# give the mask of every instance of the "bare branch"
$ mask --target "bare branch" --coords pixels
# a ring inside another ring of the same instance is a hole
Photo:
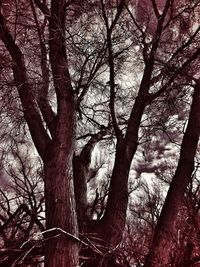
[[[41,28],[39,24],[35,8],[33,2],[33,0],[30,0],[32,10],[35,22],[40,44],[41,54],[41,62],[42,80],[42,84],[39,98],[38,103],[44,119],[50,131],[52,137],[53,135],[54,137],[55,127],[55,121],[56,117],[49,103],[48,99],[49,81],[50,71],[48,65],[47,54],[48,54],[44,39],[43,33],[41,32]]]
[[[50,11],[45,3],[40,1],[41,0],[34,0],[34,2],[43,14],[49,19],[50,17]]]
[[[151,0],[154,11],[157,19],[161,18],[160,17],[160,14],[158,10],[157,5],[155,1],[156,0]]]
[[[4,22],[4,17],[0,13],[0,27],[1,25],[0,33],[0,37],[11,56],[13,61],[13,69],[14,77],[18,91],[22,104],[25,118],[30,130],[31,135],[39,154],[43,159],[45,152],[46,146],[50,139],[45,129],[35,101],[33,96],[31,92],[32,89],[28,81],[27,75],[27,71],[25,66],[24,59],[19,47],[15,43],[11,35],[6,28]]]
[[[149,101],[151,102],[152,101],[161,95],[173,82],[178,75],[181,75],[188,66],[200,56],[200,48],[198,48],[189,59],[186,60],[182,65],[182,66],[177,69],[166,83],[162,86],[160,90],[159,90],[155,93],[150,95]]]
[[[105,6],[103,2],[104,1],[101,1],[102,5],[102,9],[103,17],[105,22],[107,33],[107,42],[108,56],[108,60],[110,75],[108,85],[110,88],[110,103],[109,103],[111,114],[113,126],[117,140],[118,139],[122,137],[122,133],[118,125],[115,110],[115,96],[116,92],[115,73],[114,60],[112,44],[112,32],[113,28],[115,25],[116,24],[119,17],[120,16],[116,16],[117,19],[114,21],[112,21],[116,23],[112,23],[112,29],[110,26],[109,28],[108,19],[105,10]],[[119,15],[121,14],[122,10],[121,8],[119,11]]]

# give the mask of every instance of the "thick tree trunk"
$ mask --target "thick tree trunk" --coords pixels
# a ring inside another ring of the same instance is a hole
[[[47,230],[54,228],[60,228],[46,234],[47,242],[45,256],[45,267],[71,267],[78,266],[78,245],[76,240],[69,236],[63,233],[58,229],[61,229],[75,236],[78,236],[78,231],[74,198],[74,191],[72,175],[72,157],[73,151],[70,145],[68,152],[56,139],[49,147],[44,165],[45,187],[46,215],[46,226]]]
[[[46,210],[46,229],[58,228],[67,232],[72,235],[78,236],[78,228],[75,213],[74,192],[72,174],[72,156],[74,152],[73,146],[74,140],[75,116],[75,108],[73,90],[71,86],[65,49],[64,39],[60,30],[60,17],[65,16],[64,9],[65,1],[52,1],[52,14],[50,30],[51,35],[50,42],[50,56],[56,94],[57,96],[57,115],[51,119],[55,120],[55,125],[48,132],[44,126],[45,116],[42,118],[32,92],[32,88],[27,77],[27,72],[22,52],[15,42],[13,38],[4,25],[4,18],[0,13],[1,33],[1,38],[13,59],[14,65],[13,69],[15,82],[18,89],[19,95],[24,112],[24,116],[29,128],[34,144],[44,163],[44,175]],[[53,237],[55,232],[46,232],[47,241],[46,245],[45,262],[45,267],[73,267],[78,265],[78,245],[74,238],[63,234],[58,230],[59,237]],[[45,121],[47,126],[49,121]]]
[[[66,165],[66,163],[62,164],[56,164],[55,166],[54,160],[61,160],[65,161],[67,157],[63,157],[59,159],[54,156],[51,161],[45,164],[44,169],[46,183],[45,184],[46,210],[46,229],[58,228],[63,230],[75,236],[79,235],[78,234],[76,220],[75,207],[74,202],[72,198],[73,194],[73,186],[71,174],[71,170],[69,169],[65,172],[65,167],[60,165]],[[56,266],[65,267],[67,266],[71,267],[78,266],[78,248],[76,240],[64,234],[58,230],[59,231],[54,231],[47,234],[46,237],[51,237],[47,242],[45,254],[45,266],[50,267],[58,267]],[[58,170],[58,166],[64,170]],[[57,235],[58,233],[58,237],[52,237]]]
[[[126,221],[126,214],[128,203],[128,181],[131,163],[132,161],[138,146],[138,134],[141,120],[145,107],[146,107],[148,94],[146,95],[142,91],[139,96],[136,100],[130,116],[128,129],[126,134],[124,138],[120,138],[117,142],[115,160],[113,171],[111,178],[109,193],[108,197],[106,210],[102,222],[102,228],[104,239],[110,244],[115,246],[121,241]],[[148,90],[148,88],[145,89]]]
[[[103,216],[102,227],[103,237],[105,241],[112,245],[117,245],[121,241],[126,221],[126,213],[128,201],[128,180],[131,161],[127,159],[125,151],[126,147],[124,143],[126,141],[123,140],[117,145],[115,162],[111,179],[110,188],[108,198],[107,205],[104,217]]]
[[[138,136],[141,120],[146,106],[154,99],[150,97],[149,90],[151,83],[151,78],[154,66],[155,54],[157,50],[161,33],[162,33],[163,25],[167,11],[169,7],[170,0],[168,0],[163,11],[163,12],[158,21],[155,35],[152,44],[151,51],[147,52],[144,47],[145,66],[138,94],[134,104],[128,121],[127,130],[124,138],[117,122],[117,117],[115,113],[115,68],[112,47],[112,32],[123,9],[125,2],[121,0],[117,14],[110,27],[103,1],[101,1],[102,7],[102,13],[107,31],[107,43],[110,73],[110,109],[113,126],[117,140],[115,162],[111,180],[109,192],[105,214],[102,220],[102,229],[104,240],[110,245],[117,245],[122,238],[123,233],[126,221],[126,213],[128,202],[128,180],[131,163],[138,146]]]
[[[176,238],[177,233],[176,226],[176,222],[178,213],[180,208],[183,201],[184,194],[191,179],[191,176],[194,169],[194,159],[198,143],[200,132],[200,83],[198,80],[195,90],[190,114],[187,128],[183,138],[178,166],[176,172],[174,176],[167,195],[155,232],[151,248],[149,254],[146,259],[144,267],[151,267],[170,266],[170,257],[172,250],[173,239]]]
[[[74,93],[72,88],[66,51],[65,38],[65,10],[66,0],[51,0],[51,15],[49,19],[49,55],[53,77],[54,86],[57,99],[57,114],[55,120],[55,129],[52,135],[52,140],[47,146],[44,161],[45,189],[46,211],[46,226],[47,230],[54,228],[59,228],[67,232],[71,235],[78,236],[78,230],[74,194],[72,159],[74,152],[75,106],[74,99]],[[73,267],[78,266],[78,245],[75,239],[58,230],[53,233],[60,235],[54,238],[49,231],[47,235],[48,238],[45,255],[45,267]]]

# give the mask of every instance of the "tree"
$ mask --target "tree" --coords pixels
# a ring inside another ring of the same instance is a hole
[[[179,1],[175,4],[173,0],[159,1],[152,1],[147,6],[144,19],[140,18],[146,1],[137,2],[129,1],[75,1],[53,0],[49,2],[35,0],[26,3],[22,0],[16,3],[2,4],[2,13],[0,19],[1,29],[0,36],[3,43],[1,50],[7,56],[3,58],[9,68],[3,71],[8,79],[12,77],[11,66],[18,93],[17,103],[27,124],[34,144],[43,162],[44,174],[44,190],[46,210],[46,239],[45,266],[78,266],[78,245],[76,237],[78,236],[78,225],[81,233],[94,232],[104,244],[104,249],[110,251],[110,247],[116,247],[121,241],[125,227],[129,193],[128,186],[130,171],[138,149],[152,134],[157,125],[166,133],[166,126],[171,117],[180,112],[169,108],[175,99],[183,99],[194,84],[200,51],[198,45],[199,25],[193,27],[190,22],[191,14],[195,14],[199,7],[199,1]],[[115,151],[112,153],[113,163],[108,192],[107,204],[98,221],[88,214],[87,183],[91,176],[92,153],[96,144],[104,142]],[[147,125],[147,121],[151,121],[152,125]],[[129,84],[125,82],[128,78]]]
[[[118,11],[109,24],[108,11],[106,14],[104,2],[102,0],[102,15],[105,22],[107,41],[109,73],[110,99],[110,110],[113,127],[117,141],[116,148],[115,161],[111,179],[107,205],[104,216],[102,220],[104,232],[108,242],[116,245],[121,238],[125,224],[128,199],[128,180],[131,163],[138,147],[139,131],[143,115],[147,106],[148,106],[159,97],[166,94],[166,95],[173,91],[177,80],[189,64],[199,56],[199,49],[197,48],[195,52],[186,56],[186,60],[181,59],[183,63],[179,65],[175,72],[166,73],[165,68],[170,66],[175,58],[179,58],[178,54],[184,52],[185,44],[174,50],[169,43],[169,52],[166,48],[166,39],[171,35],[169,24],[174,22],[172,16],[168,22],[170,15],[171,9],[175,5],[170,1],[166,1],[159,14],[158,7],[154,1],[152,3],[151,12],[153,19],[149,16],[152,23],[151,28],[148,24],[143,31],[141,27],[134,18],[128,5],[127,10],[143,39],[143,51],[144,69],[136,98],[127,121],[126,128],[122,131],[118,123],[117,114],[115,110],[116,98],[116,77],[118,73],[115,66],[115,57],[113,51],[114,41],[114,32],[116,24],[125,5],[122,1],[118,7]],[[163,61],[159,57],[165,55],[171,52],[173,53],[169,61],[165,62],[163,67],[158,63]],[[188,45],[196,36],[199,28],[189,36]],[[156,72],[160,73],[157,76]]]
[[[68,70],[68,65],[64,42],[65,30],[64,32],[65,18],[64,9],[65,1],[51,1],[51,14],[49,9],[45,15],[49,16],[49,52],[53,79],[57,100],[57,114],[55,116],[50,106],[40,102],[41,114],[33,95],[33,89],[29,79],[24,57],[20,48],[16,43],[6,27],[4,18],[1,13],[1,38],[12,59],[14,65],[13,70],[14,79],[19,95],[24,114],[25,119],[27,123],[35,146],[44,163],[45,196],[46,210],[46,229],[56,228],[65,230],[77,237],[77,224],[75,210],[72,174],[73,138],[75,123],[75,109],[74,96]],[[45,256],[45,266],[74,266],[78,265],[78,245],[74,239],[61,234],[54,242],[47,242]],[[43,119],[50,130],[49,134],[44,127]],[[45,68],[45,58],[42,58],[43,67],[42,72]],[[45,87],[41,94],[45,94]],[[45,83],[44,86],[49,86]],[[43,118],[41,116],[42,112]]]
[[[199,79],[196,83],[195,88],[192,105],[187,127],[182,143],[179,162],[177,167],[176,172],[173,178],[161,213],[158,222],[155,232],[154,237],[149,255],[146,260],[145,266],[161,266],[164,264],[170,264],[171,243],[172,244],[173,237],[176,233],[176,229],[175,224],[179,210],[183,201],[184,194],[191,180],[191,177],[194,170],[194,160],[199,139],[200,131],[199,111],[200,104],[200,100]],[[196,126],[194,129],[194,125]]]

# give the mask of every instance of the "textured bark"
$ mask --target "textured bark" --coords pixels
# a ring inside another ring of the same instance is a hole
[[[193,96],[193,100],[192,104],[187,128],[183,138],[180,155],[180,157],[176,172],[174,176],[167,195],[155,232],[151,248],[149,254],[146,259],[145,267],[149,267],[170,266],[170,256],[172,249],[173,240],[177,233],[175,227],[178,213],[180,208],[183,201],[184,194],[191,179],[191,176],[194,169],[194,159],[198,143],[200,132],[200,81],[198,81],[196,85],[195,91]]]
[[[115,163],[111,179],[110,187],[107,204],[106,210],[103,219],[103,223],[102,227],[104,240],[106,240],[109,244],[113,245],[117,245],[121,240],[125,225],[126,219],[126,214],[128,199],[128,180],[129,172],[131,161],[127,159],[124,142],[123,139],[117,146],[117,150],[115,159]]]
[[[144,84],[147,84],[147,80],[150,77],[146,77],[147,70],[144,74],[140,89],[139,94],[134,104],[129,121],[129,125],[125,137],[119,138],[116,146],[116,150],[115,161],[111,178],[109,193],[107,202],[107,206],[105,212],[102,222],[102,229],[103,237],[109,244],[113,245],[117,245],[121,241],[126,221],[126,214],[128,202],[128,180],[131,163],[137,149],[138,145],[138,134],[141,121],[144,110],[148,102],[148,91],[149,87],[147,85],[144,92]]]
[[[47,241],[46,239],[45,267],[71,267],[78,266],[78,245],[76,240],[68,235],[59,230],[50,231],[53,228],[58,228],[74,236],[78,236],[78,230],[75,210],[74,191],[72,175],[72,156],[74,152],[75,109],[74,96],[69,74],[68,69],[68,63],[65,48],[65,39],[64,35],[65,23],[65,1],[61,1],[51,0],[51,13],[48,13],[49,23],[49,52],[55,92],[57,97],[57,114],[55,116],[50,108],[50,105],[46,106],[48,87],[48,77],[44,77],[47,73],[45,58],[41,61],[43,78],[47,78],[43,83],[41,95],[42,99],[39,107],[33,94],[31,85],[27,76],[27,72],[22,52],[5,26],[3,17],[0,13],[0,37],[9,52],[13,62],[13,70],[15,83],[17,87],[23,110],[25,119],[28,125],[34,144],[44,163],[44,178],[45,190],[46,212],[46,229],[50,230],[46,232]],[[44,127],[43,119],[47,125]]]
[[[70,153],[66,153],[65,149],[69,149],[68,147],[64,148],[56,139],[55,142],[50,145],[47,151],[48,154],[44,164],[45,188],[46,214],[46,229],[59,228],[77,237],[77,226],[75,210],[75,205],[73,197],[74,196],[74,192],[72,176],[72,165],[71,167],[73,149]],[[45,256],[45,266],[51,267],[62,266],[62,267],[67,266],[73,267],[78,265],[78,251],[76,241],[72,238],[57,231],[46,235],[47,238],[61,234],[60,236],[51,239],[47,242]]]
[[[56,227],[66,231],[73,235],[77,236],[78,232],[77,219],[76,221],[74,194],[72,167],[72,159],[74,151],[75,112],[75,107],[73,90],[71,84],[68,68],[68,62],[65,47],[65,7],[66,1],[51,0],[51,16],[49,20],[49,53],[55,90],[57,98],[57,113],[55,127],[55,132],[53,137],[47,148],[44,163],[45,189],[46,211],[46,224],[47,230]],[[62,234],[53,240],[50,239],[47,243],[45,257],[45,267],[54,267],[58,266],[62,267],[66,266],[73,267],[78,265],[78,245],[74,239]]]

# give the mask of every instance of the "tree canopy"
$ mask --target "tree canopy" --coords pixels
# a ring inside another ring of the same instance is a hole
[[[3,266],[33,266],[44,262],[44,267],[52,267],[99,266],[134,266],[157,267],[166,265],[181,266],[195,266],[199,259],[199,177],[199,154],[198,145],[200,130],[200,83],[199,70],[200,58],[199,35],[200,27],[199,22],[200,0],[153,0],[149,1],[119,0],[80,1],[60,0],[43,1],[39,0],[0,1],[0,92],[1,128],[0,221],[0,261]]]

